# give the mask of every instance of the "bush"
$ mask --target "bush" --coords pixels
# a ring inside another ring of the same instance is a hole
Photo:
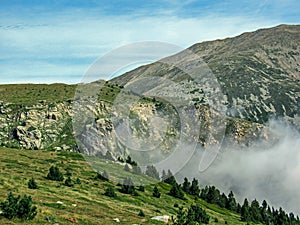
[[[64,176],[63,175],[60,171],[58,167],[54,166],[52,166],[49,170],[49,172],[47,176],[47,179],[57,181],[62,181],[64,180]]]
[[[38,189],[38,187],[34,179],[35,178],[31,178],[28,182],[28,188],[31,189]]]
[[[75,183],[76,184],[81,184],[81,180],[78,178],[76,178]]]
[[[117,196],[115,192],[115,189],[111,186],[109,186],[105,191],[104,195],[108,196],[109,197],[116,197]]]
[[[146,169],[146,173],[145,171],[146,175],[147,175],[155,179],[159,180],[160,178],[160,177],[159,173],[153,165],[149,166],[147,166]]]
[[[132,194],[132,195],[136,194],[136,193],[135,189],[134,184],[131,179],[132,178],[125,178],[122,185],[121,186],[121,192],[127,194]]]
[[[138,216],[143,217],[145,217],[145,212],[144,214],[143,210],[140,210]]]
[[[176,183],[175,182],[172,186],[171,191],[170,189],[169,195],[173,196],[173,197],[181,199],[185,199],[184,194],[182,190],[178,184]]]
[[[153,190],[153,197],[158,198],[160,198],[161,194],[156,186],[155,186]]]
[[[68,176],[65,181],[64,185],[69,187],[73,187],[73,183],[71,177],[72,176]]]
[[[26,195],[21,198],[20,196],[15,197],[12,192],[10,192],[7,197],[6,201],[0,203],[0,207],[2,211],[2,215],[7,218],[10,219],[17,217],[23,220],[31,220],[35,217],[37,213],[37,207],[32,205],[32,200],[31,196]]]
[[[144,186],[140,185],[138,188],[138,191],[145,192],[145,190]]]

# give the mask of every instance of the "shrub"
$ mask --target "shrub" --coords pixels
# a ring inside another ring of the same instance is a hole
[[[54,166],[52,166],[49,170],[49,172],[47,176],[47,179],[57,181],[63,181],[64,179],[63,175],[60,171],[58,167]]]
[[[153,190],[153,197],[160,198],[161,194],[156,186],[155,186]]]
[[[69,187],[73,187],[73,183],[71,177],[72,176],[68,176],[65,181],[64,185]]]
[[[144,186],[140,185],[138,188],[138,191],[145,192],[145,190]]]
[[[146,173],[145,171],[146,175],[147,175],[155,179],[159,180],[160,178],[160,177],[159,173],[153,165],[149,166],[147,166],[146,169]]]
[[[81,184],[81,180],[78,178],[76,178],[75,183],[76,184]]]
[[[35,217],[37,213],[37,207],[32,205],[32,200],[31,196],[26,196],[26,195],[22,198],[21,198],[18,204],[18,208],[17,213],[18,218],[24,219],[27,220],[31,220]]]
[[[117,196],[115,192],[115,189],[111,186],[109,186],[105,191],[104,195],[108,196],[109,197],[116,197]]]
[[[15,197],[12,192],[10,192],[7,197],[6,201],[0,203],[0,207],[2,211],[2,215],[7,218],[10,219],[17,217],[23,220],[31,220],[35,217],[37,213],[37,207],[32,205],[32,200],[31,196],[26,195],[21,198],[20,196]]]
[[[176,183],[175,182],[172,186],[171,191],[170,189],[169,195],[173,196],[173,197],[181,199],[185,199],[184,194],[182,190],[178,184]]]
[[[143,217],[145,217],[145,212],[144,214],[143,210],[140,210],[138,214],[138,216]]]
[[[28,182],[28,188],[31,189],[38,189],[38,187],[34,179],[35,178],[31,178]]]
[[[121,186],[121,192],[127,194],[134,194],[136,193],[134,185],[131,179],[132,178],[125,178],[122,185]]]

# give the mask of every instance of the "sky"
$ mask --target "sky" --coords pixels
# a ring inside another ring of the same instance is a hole
[[[175,0],[153,0],[149,1],[131,0],[47,0],[0,0],[0,83],[52,83],[56,82],[73,83],[81,82],[86,72],[95,61],[118,48],[138,42],[150,41],[155,42],[163,42],[185,48],[199,42],[234,36],[247,31],[253,31],[261,28],[270,27],[281,24],[300,24],[300,0],[254,0],[250,1],[242,0],[187,0],[183,1]],[[100,78],[108,78],[112,74],[107,74]],[[167,50],[165,54],[171,54]]]

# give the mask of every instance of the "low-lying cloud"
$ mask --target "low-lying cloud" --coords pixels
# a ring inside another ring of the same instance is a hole
[[[300,197],[300,133],[295,129],[281,122],[276,121],[272,121],[268,127],[270,133],[267,140],[257,142],[250,147],[227,147],[217,160],[203,173],[196,172],[197,165],[190,163],[182,173],[181,176],[189,172],[198,177],[202,185],[214,185],[227,194],[232,189],[235,193],[237,198],[241,203],[245,197],[251,200],[255,198],[261,202],[264,198],[272,206],[277,208],[282,207],[287,211],[291,211],[300,215],[300,206],[299,208]]]

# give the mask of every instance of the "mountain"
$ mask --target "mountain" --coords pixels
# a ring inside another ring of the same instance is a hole
[[[265,123],[270,117],[284,117],[294,123],[299,123],[299,118],[300,106],[299,102],[300,92],[300,49],[299,45],[300,39],[300,25],[282,25],[275,27],[242,34],[236,37],[196,44],[185,50],[177,54],[148,65],[138,68],[114,79],[112,81],[124,86],[135,80],[147,77],[157,77],[170,80],[174,83],[165,91],[173,94],[179,90],[178,85],[182,87],[181,93],[192,93],[193,97],[199,97],[199,89],[206,88],[204,84],[199,83],[192,86],[187,78],[185,68],[189,67],[188,72],[193,71],[193,68],[198,69],[198,74],[191,78],[193,80],[198,77],[202,76],[199,64],[206,64],[206,70],[210,70],[208,73],[216,78],[221,90],[227,109],[226,114],[231,117],[241,118],[258,123]]]
[[[243,34],[236,37],[196,44],[177,54],[163,59],[157,62],[137,68],[109,81],[101,81],[88,84],[68,85],[63,84],[41,85],[30,84],[14,85],[0,85],[0,146],[29,149],[59,149],[81,151],[89,154],[104,153],[108,150],[119,154],[127,151],[126,147],[159,145],[163,151],[167,152],[178,143],[180,135],[189,143],[196,139],[203,147],[213,144],[221,144],[223,136],[229,143],[250,144],[258,138],[267,138],[269,131],[264,127],[269,118],[282,118],[299,127],[299,88],[299,57],[300,25],[281,25],[276,27]],[[125,117],[131,118],[130,129],[133,143],[126,142]],[[130,108],[121,113],[126,102]],[[89,143],[78,143],[78,140],[88,140]],[[87,113],[94,118],[82,118]],[[97,99],[87,98],[93,94]],[[122,136],[123,140],[115,141]],[[88,152],[84,147],[92,149]]]

